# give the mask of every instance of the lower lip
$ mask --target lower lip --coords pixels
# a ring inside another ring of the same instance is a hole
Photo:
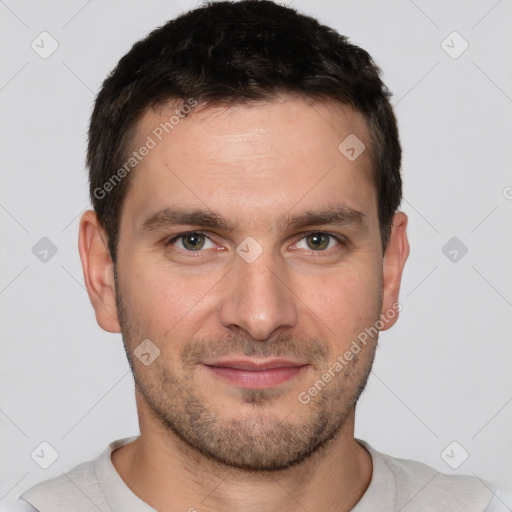
[[[306,366],[296,367],[290,367],[276,368],[264,370],[253,370],[237,369],[228,367],[212,366],[205,365],[207,369],[211,371],[224,380],[239,387],[256,389],[273,387],[283,383],[291,379],[307,367]]]

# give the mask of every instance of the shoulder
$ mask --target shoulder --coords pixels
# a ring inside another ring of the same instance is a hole
[[[20,500],[19,500],[17,501],[11,505],[7,506],[2,506],[2,508],[0,508],[0,512],[39,512],[29,504],[27,502]]]
[[[396,506],[404,512],[439,510],[440,505],[451,512],[485,512],[493,497],[494,493],[490,485],[473,476],[461,475],[451,475],[443,473],[426,464],[413,460],[397,458],[377,451],[367,443],[358,440],[370,453],[374,462],[374,468],[381,468],[381,473],[386,472],[395,489],[394,496]],[[445,508],[448,504],[450,508]]]
[[[47,510],[60,510],[72,503],[77,507],[76,510],[88,510],[83,508],[83,504],[89,505],[94,503],[94,498],[97,494],[98,483],[95,474],[93,461],[87,461],[76,466],[69,471],[59,476],[41,482],[33,486],[21,494],[20,499],[36,507],[36,510],[46,511]],[[23,512],[24,508],[19,511]],[[79,504],[82,508],[78,508]],[[33,509],[28,509],[29,512]]]
[[[98,512],[98,510],[110,510],[104,494],[103,484],[97,474],[98,468],[103,468],[109,464],[112,450],[135,439],[136,436],[114,441],[96,458],[77,465],[70,470],[55,477],[36,484],[21,494],[19,498],[33,507],[28,509],[24,508],[15,509],[11,512],[33,512],[34,508],[40,512],[68,512],[72,510],[76,512]]]

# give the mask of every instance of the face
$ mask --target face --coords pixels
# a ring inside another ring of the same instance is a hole
[[[159,140],[153,131],[172,116],[173,108],[147,112],[138,125],[135,147],[142,146],[150,135],[156,144],[136,167],[123,207],[118,250],[116,289],[117,315],[142,405],[153,418],[204,455],[227,465],[256,470],[284,469],[303,460],[335,437],[352,413],[373,364],[377,335],[360,342],[362,332],[373,327],[393,300],[386,284],[377,212],[376,193],[370,181],[370,162],[367,150],[354,160],[346,157],[337,146],[352,133],[368,147],[370,142],[364,117],[353,109],[287,97],[270,103],[193,111]],[[393,274],[389,287],[396,291],[398,276]],[[144,351],[147,365],[135,355]]]

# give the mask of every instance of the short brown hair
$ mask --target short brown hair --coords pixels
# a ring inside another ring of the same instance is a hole
[[[101,224],[107,233],[110,253],[115,264],[121,211],[130,178],[125,171],[121,180],[118,172],[126,163],[137,122],[147,110],[172,100],[188,101],[192,97],[197,103],[231,105],[254,101],[270,100],[282,93],[292,93],[315,99],[333,100],[350,105],[365,115],[372,143],[370,149],[373,182],[377,193],[379,223],[383,250],[387,247],[394,214],[402,200],[401,163],[401,148],[396,120],[389,99],[391,94],[380,78],[381,71],[366,51],[348,42],[347,38],[312,18],[268,0],[244,0],[236,2],[222,1],[209,3],[183,14],[151,32],[148,36],[134,45],[105,80],[97,97],[90,124],[87,156],[91,201]],[[110,184],[107,195],[105,184]]]

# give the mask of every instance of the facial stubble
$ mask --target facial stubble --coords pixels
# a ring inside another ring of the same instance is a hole
[[[171,436],[175,436],[193,450],[210,460],[228,466],[255,472],[284,470],[298,464],[325,449],[330,441],[335,438],[354,409],[359,398],[365,388],[372,367],[377,339],[363,348],[366,353],[355,355],[351,362],[306,404],[299,403],[296,392],[287,392],[285,405],[290,407],[288,414],[281,419],[271,412],[270,407],[273,403],[284,404],[283,390],[277,389],[238,389],[237,413],[228,418],[221,415],[198,385],[198,363],[214,349],[217,355],[234,354],[282,357],[289,356],[310,362],[318,375],[310,381],[312,386],[332,364],[334,358],[327,343],[304,336],[283,335],[264,341],[255,341],[239,335],[232,335],[220,340],[192,340],[185,345],[180,355],[183,377],[172,371],[172,364],[166,364],[166,348],[173,345],[172,340],[152,340],[163,353],[148,367],[134,360],[133,351],[142,340],[148,338],[141,332],[147,322],[139,318],[134,308],[130,309],[120,293],[117,275],[114,271],[117,309],[126,354],[137,388],[154,416]],[[213,389],[209,386],[208,393],[222,392],[222,388]]]

